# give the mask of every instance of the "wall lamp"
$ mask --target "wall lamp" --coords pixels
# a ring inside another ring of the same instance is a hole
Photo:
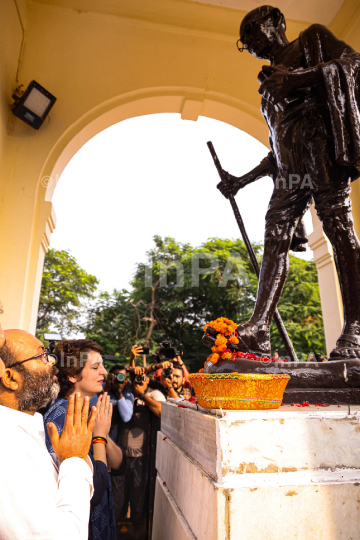
[[[34,80],[29,85],[26,90],[22,93],[19,87],[12,96],[14,100],[14,102],[11,108],[14,115],[35,129],[39,129],[57,99],[49,92]]]

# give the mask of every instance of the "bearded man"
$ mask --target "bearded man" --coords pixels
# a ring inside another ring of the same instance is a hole
[[[55,425],[49,423],[48,428],[55,454],[52,458],[46,450],[43,418],[37,411],[57,395],[59,390],[56,374],[58,370],[54,365],[54,359],[49,356],[42,343],[29,333],[19,330],[10,330],[3,332],[0,325],[0,423],[2,432],[0,450],[1,476],[0,505],[0,540],[23,540],[33,538],[40,540],[86,540],[88,536],[88,525],[91,497],[93,488],[92,471],[87,459],[96,413],[94,409],[88,418],[88,400],[81,409],[80,397],[76,397],[69,402],[64,430],[59,438]]]
[[[283,14],[277,9],[270,6],[263,6],[249,12],[241,22],[240,39],[244,49],[257,58],[268,60],[271,65],[263,67],[258,77],[262,97],[261,110],[269,128],[271,152],[254,170],[239,178],[226,173],[227,181],[223,181],[217,186],[226,197],[259,178],[270,174],[276,176],[275,185],[266,216],[264,250],[255,309],[250,321],[238,327],[241,350],[264,356],[270,354],[270,324],[287,278],[289,266],[289,251],[297,229],[305,212],[313,200],[324,230],[332,244],[342,295],[344,310],[344,326],[335,348],[330,355],[330,360],[360,358],[360,243],[354,229],[349,196],[351,181],[359,177],[360,153],[360,55],[344,42],[337,39],[325,26],[314,24],[300,34],[299,38],[289,43],[285,33],[286,25]]]

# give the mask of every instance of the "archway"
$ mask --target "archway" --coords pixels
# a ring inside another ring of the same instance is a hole
[[[104,103],[89,112],[66,130],[53,147],[45,162],[39,178],[39,196],[44,186],[45,190],[45,200],[50,201],[58,179],[66,165],[79,149],[89,140],[101,131],[114,124],[133,117],[159,113],[179,113],[183,119],[196,121],[200,115],[222,121],[246,132],[264,144],[268,146],[268,133],[267,128],[258,110],[246,103],[215,92],[204,92],[196,89],[182,88],[153,88],[126,94]],[[48,185],[44,185],[40,182],[44,177],[53,179]]]
[[[36,193],[33,207],[27,205],[28,213],[22,223],[18,223],[15,242],[10,238],[6,247],[9,254],[12,249],[15,257],[21,251],[21,256],[15,269],[11,257],[3,262],[0,277],[0,287],[2,291],[2,300],[5,311],[3,321],[4,327],[19,327],[31,332],[35,331],[44,257],[50,242],[50,236],[55,227],[56,220],[51,201],[52,195],[61,173],[71,158],[85,142],[104,129],[123,120],[139,116],[164,112],[171,113],[179,113],[183,119],[196,120],[200,115],[227,123],[248,133],[266,145],[268,135],[267,130],[258,110],[246,103],[215,92],[205,92],[191,88],[166,88],[160,87],[128,93],[106,102],[88,112],[66,129],[56,141],[38,170]]]
[[[114,124],[130,118],[159,113],[179,113],[183,119],[196,120],[200,115],[227,123],[251,135],[267,146],[268,131],[258,109],[251,105],[223,94],[202,91],[194,88],[158,87],[124,94],[105,102],[86,113],[62,133],[48,153],[38,173],[35,203],[34,210],[28,220],[28,226],[31,233],[31,244],[24,242],[25,253],[20,264],[16,268],[16,277],[17,285],[14,297],[14,288],[8,287],[9,282],[14,283],[14,267],[11,260],[4,264],[0,277],[0,286],[2,290],[2,300],[5,309],[4,326],[11,327],[18,327],[35,332],[36,321],[44,257],[50,242],[50,236],[55,227],[55,215],[53,211],[51,200],[56,184],[65,166],[82,146],[99,132]],[[323,306],[325,329],[329,318],[331,332],[327,332],[327,348],[332,347],[333,336],[338,334],[337,327],[341,327],[342,316],[340,295],[330,247],[318,226],[313,242],[319,253],[318,270],[326,274],[322,288],[320,276],[320,289],[325,302]],[[327,309],[330,300],[331,310]]]

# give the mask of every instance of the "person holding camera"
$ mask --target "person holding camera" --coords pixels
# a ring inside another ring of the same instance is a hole
[[[134,406],[134,397],[128,385],[126,366],[116,365],[109,370],[109,372],[104,389],[110,397],[110,401],[113,406],[113,411],[111,424],[111,428],[109,433],[111,438],[116,441],[117,440],[119,427],[122,422],[129,422],[133,414]]]
[[[152,413],[159,417],[161,416],[161,402],[166,401],[165,390],[161,391],[158,384],[154,380],[150,379],[146,372],[146,368],[136,367],[132,379],[132,387],[136,402],[138,406],[146,405]]]
[[[120,446],[125,450],[127,458],[126,470],[124,476],[117,476],[112,479],[115,507],[116,520],[119,532],[125,526],[132,537],[138,540],[146,540],[148,531],[150,510],[154,494],[154,482],[150,479],[155,477],[155,473],[151,474],[150,471],[155,471],[156,434],[160,427],[161,403],[166,401],[166,391],[164,386],[150,378],[149,374],[154,371],[153,366],[144,367],[134,366],[135,357],[142,352],[142,348],[133,346],[132,351],[131,365],[128,369],[130,376],[134,398],[134,414],[129,422],[120,424],[117,441]],[[158,366],[170,367],[170,362]]]

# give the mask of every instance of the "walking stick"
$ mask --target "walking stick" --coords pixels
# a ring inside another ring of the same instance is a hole
[[[254,270],[258,278],[260,274],[260,267],[254,251],[248,236],[236,202],[232,192],[229,196],[229,200],[231,205],[241,234],[251,261]],[[287,351],[290,357],[291,361],[298,361],[296,354],[278,310],[276,309],[274,316],[275,323],[278,329],[280,336]],[[219,160],[211,141],[208,141],[207,145],[211,154],[221,180],[227,183],[227,180],[225,176]]]

